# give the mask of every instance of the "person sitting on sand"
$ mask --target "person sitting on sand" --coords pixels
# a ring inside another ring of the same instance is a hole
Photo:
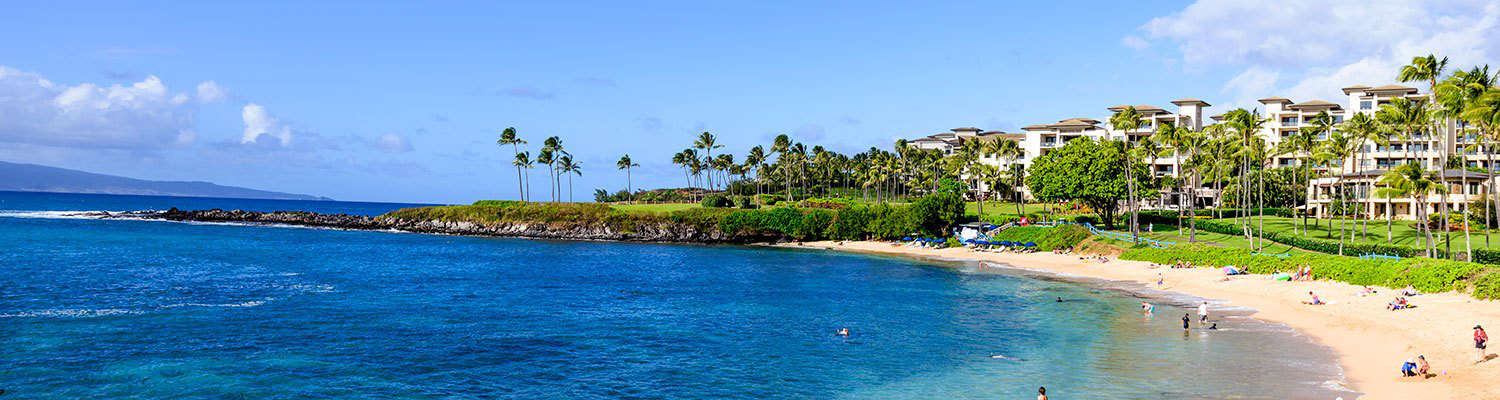
[[[1304,301],[1303,304],[1314,305],[1324,305],[1324,302],[1321,301],[1318,296],[1311,291],[1308,292],[1310,297],[1310,301]]]
[[[1426,379],[1430,370],[1430,366],[1423,355],[1419,355],[1417,359],[1418,363],[1418,374]]]
[[[1388,309],[1393,311],[1402,309],[1411,308],[1406,299],[1398,296],[1392,302],[1388,303]]]
[[[1417,365],[1411,358],[1402,363],[1401,369],[1401,373],[1403,377],[1411,377],[1417,375]]]
[[[1366,297],[1367,296],[1376,294],[1378,292],[1369,286],[1364,286],[1362,291],[1358,294],[1362,297]]]
[[[1401,294],[1404,296],[1416,296],[1420,294],[1413,286],[1409,284],[1409,285],[1402,289]]]

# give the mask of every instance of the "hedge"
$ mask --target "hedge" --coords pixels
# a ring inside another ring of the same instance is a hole
[[[1217,248],[1200,245],[1188,245],[1162,249],[1139,247],[1127,249],[1120,258],[1164,264],[1186,261],[1195,265],[1213,267],[1236,266],[1257,274],[1294,271],[1301,265],[1310,265],[1315,278],[1333,280],[1352,284],[1400,288],[1409,285],[1425,292],[1463,291],[1472,285],[1476,289],[1471,293],[1475,298],[1488,299],[1500,297],[1500,276],[1485,273],[1496,269],[1477,263],[1425,258],[1410,258],[1398,260],[1362,259],[1351,257],[1307,253],[1281,257],[1251,254],[1244,249]]]
[[[1047,251],[1072,248],[1092,235],[1086,228],[1076,225],[1062,225],[1054,227],[1030,226],[1009,228],[991,237],[991,241],[1034,242],[1039,250]]]

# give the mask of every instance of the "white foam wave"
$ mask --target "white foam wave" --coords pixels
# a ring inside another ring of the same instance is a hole
[[[266,301],[260,300],[253,300],[236,303],[217,304],[209,303],[180,303],[161,306],[161,308],[166,309],[185,307],[229,307],[233,308],[254,307],[262,305],[266,303]]]
[[[14,210],[0,210],[0,217],[23,218],[50,219],[101,219],[97,214],[101,211],[36,211]]]
[[[0,314],[0,318],[87,318],[107,316],[140,314],[141,311],[120,309],[50,309],[48,310],[28,311]]]

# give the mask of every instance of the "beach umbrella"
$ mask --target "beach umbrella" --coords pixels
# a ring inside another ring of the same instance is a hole
[[[908,237],[904,237],[900,240],[905,241],[911,241],[912,239],[911,237],[907,236]]]
[[[1029,247],[1033,247],[1037,246],[1036,243],[1032,242],[1026,242],[1024,245],[1024,246]]]

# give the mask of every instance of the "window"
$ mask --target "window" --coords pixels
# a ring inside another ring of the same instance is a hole
[[[1360,109],[1363,110],[1368,110],[1372,109],[1372,102],[1368,100],[1365,100],[1360,102]]]
[[[1332,116],[1332,123],[1337,124],[1341,123],[1344,121],[1344,117],[1341,115],[1336,115]]]
[[[1298,122],[1298,117],[1284,117],[1280,119],[1283,126],[1296,126]]]

